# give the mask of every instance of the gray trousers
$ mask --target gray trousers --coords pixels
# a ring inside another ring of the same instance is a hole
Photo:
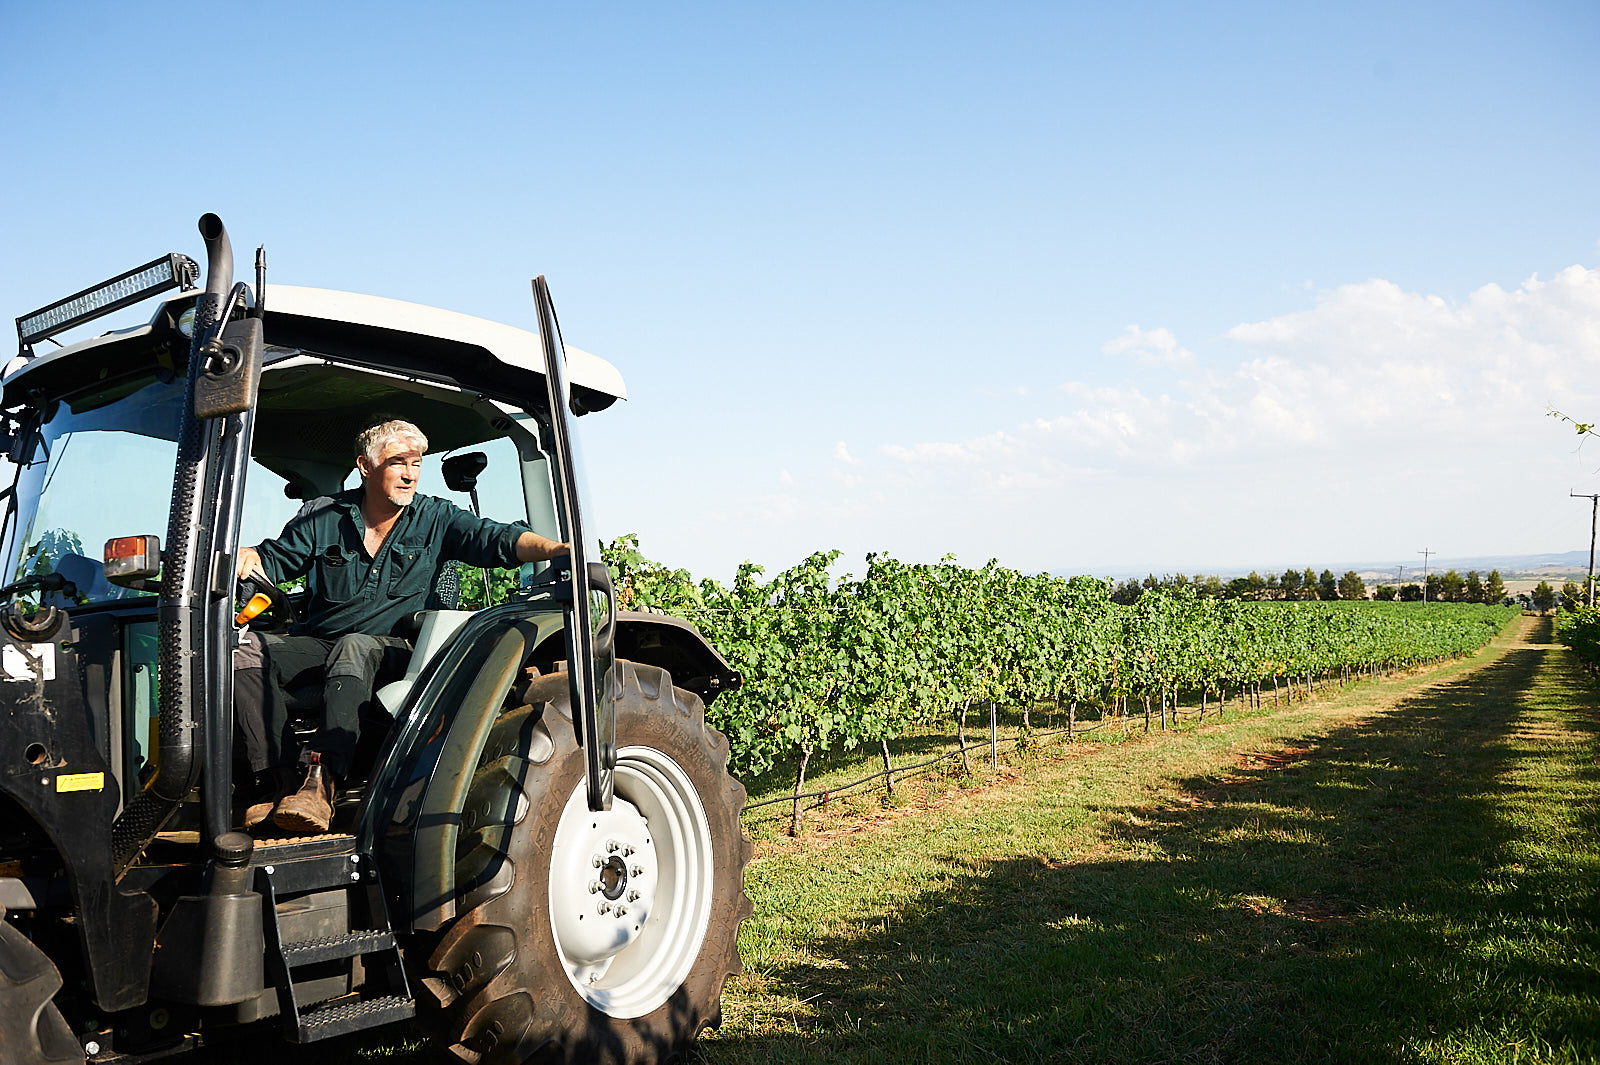
[[[342,780],[348,777],[362,721],[384,713],[373,695],[376,686],[402,675],[413,645],[403,638],[352,633],[336,638],[245,633],[235,659],[234,704],[236,727],[252,772],[309,761],[309,752],[317,752],[326,769]],[[319,703],[322,709],[321,725],[304,752],[298,752],[290,725],[296,713],[314,709]]]

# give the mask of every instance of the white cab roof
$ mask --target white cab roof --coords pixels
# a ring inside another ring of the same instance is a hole
[[[543,375],[542,345],[536,333],[464,314],[387,298],[322,289],[273,284],[266,289],[268,322],[275,313],[374,327],[447,339],[481,347],[502,363]],[[621,374],[607,360],[565,344],[568,383],[620,398],[628,398]],[[6,383],[38,366],[70,358],[75,353],[133,335],[149,332],[162,315],[159,310],[149,325],[119,330],[40,354],[24,363],[14,360],[5,373]],[[164,302],[191,302],[196,296],[191,291]]]
[[[537,333],[464,314],[387,298],[315,288],[269,284],[265,292],[268,321],[274,312],[372,326],[459,341],[484,348],[502,362],[543,375],[544,367],[541,343]],[[568,344],[564,346],[569,382],[620,398],[628,397],[620,373],[608,361]]]

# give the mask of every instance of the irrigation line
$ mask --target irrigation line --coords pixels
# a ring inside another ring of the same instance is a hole
[[[833,798],[841,796],[864,785],[894,774],[912,774],[943,762],[950,761],[969,751],[980,749],[987,744],[976,742],[934,758],[902,767],[893,767],[836,787],[795,795],[785,795],[746,804],[741,810],[741,816],[753,810],[781,803],[793,804],[809,799],[823,800],[803,808],[807,810],[815,809]],[[1114,715],[1109,718],[1103,717],[1093,726],[1074,725],[1069,728],[1032,732],[998,741],[997,745],[1008,744],[1014,747],[1025,739],[1042,740],[1065,734],[1076,736],[1105,729],[1118,721],[1119,717]],[[1221,718],[1224,711],[1220,708],[1213,711],[1208,706],[1204,712],[1199,708],[1185,709],[1175,705],[1170,708],[1175,720],[1178,715],[1192,716],[1211,711]],[[1120,718],[1125,728],[1130,728],[1134,715],[1124,714]],[[769,817],[758,820],[763,821],[778,819]],[[1466,655],[1455,655],[1456,660]]]
[[[861,786],[894,774],[909,774],[961,756],[963,750],[972,751],[987,745],[982,743],[974,743],[922,762],[878,772],[840,786],[798,795],[785,795],[747,804],[741,809],[741,815],[755,809],[780,803],[791,803],[814,798],[832,799]],[[1003,739],[997,744],[1014,746],[1026,739],[1042,740],[1065,734],[1080,735],[1108,727],[1109,721],[1102,720],[1093,726],[1056,729]],[[805,809],[812,809],[823,804],[817,803]]]
[[[741,816],[753,810],[781,803],[791,804],[809,799],[824,800],[803,808],[807,810],[815,809],[826,802],[872,782],[894,774],[912,774],[932,766],[960,757],[963,752],[979,749],[987,744],[977,742],[921,762],[877,772],[839,786],[797,795],[783,795],[753,803],[748,803],[741,809]],[[1117,717],[1101,719],[1092,726],[1076,725],[1072,727],[1031,733],[999,740],[998,745],[1010,745],[1014,747],[1025,739],[1043,740],[1066,734],[1076,736],[1105,729],[1116,723]],[[1184,710],[1175,706],[1171,712],[1193,716],[1202,712],[1198,709]],[[1131,727],[1133,715],[1123,715],[1121,719],[1125,728]],[[770,817],[758,819],[762,821],[778,819]]]

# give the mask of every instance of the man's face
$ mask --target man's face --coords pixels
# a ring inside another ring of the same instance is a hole
[[[413,500],[420,475],[422,455],[409,441],[393,440],[383,448],[375,465],[371,465],[363,455],[357,459],[363,481],[369,491],[375,490],[396,506],[406,506]]]

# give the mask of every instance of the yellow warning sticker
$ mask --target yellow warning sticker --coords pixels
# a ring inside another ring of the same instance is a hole
[[[67,774],[59,775],[56,779],[56,792],[97,791],[104,787],[104,772],[93,772],[91,773]]]

